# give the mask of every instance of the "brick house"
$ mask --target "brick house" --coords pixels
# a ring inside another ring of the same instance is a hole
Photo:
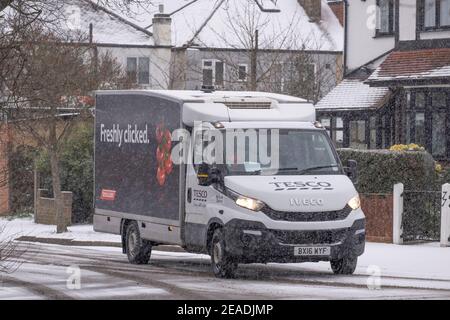
[[[345,1],[345,48],[344,57],[346,74],[344,81],[335,88],[317,104],[318,117],[327,126],[334,141],[340,146],[367,149],[387,148],[394,144],[416,143],[423,146],[438,160],[450,161],[450,0],[374,0],[358,1]]]

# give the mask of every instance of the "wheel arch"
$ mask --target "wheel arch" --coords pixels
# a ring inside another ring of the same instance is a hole
[[[209,254],[210,245],[213,235],[215,231],[216,230],[224,227],[224,225],[223,221],[218,218],[212,218],[208,223],[206,230],[206,245],[205,243],[206,250]]]
[[[125,255],[126,251],[126,232],[128,225],[134,221],[135,220],[123,219],[122,218],[120,230],[121,236],[122,251]]]

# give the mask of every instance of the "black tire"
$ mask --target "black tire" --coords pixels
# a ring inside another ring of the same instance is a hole
[[[358,258],[359,257],[344,257],[344,258],[337,260],[333,260],[330,262],[332,270],[334,274],[343,275],[350,275],[354,273],[356,269]]]
[[[219,278],[234,278],[235,276],[238,265],[229,254],[225,250],[226,246],[223,231],[220,229],[216,229],[213,235],[210,246],[210,250],[212,269],[215,276]]]
[[[127,226],[125,239],[126,251],[129,262],[133,264],[148,264],[151,254],[152,246],[148,241],[144,240],[140,237],[139,229],[137,223],[133,221]]]

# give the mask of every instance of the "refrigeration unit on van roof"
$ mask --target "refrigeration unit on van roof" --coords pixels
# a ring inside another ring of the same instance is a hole
[[[223,122],[250,121],[280,121],[315,122],[315,110],[313,104],[304,99],[279,94],[260,92],[252,92],[242,91],[230,92],[218,91],[214,92],[192,91],[162,90],[128,90],[126,91],[100,91],[96,94],[103,95],[126,95],[151,96],[169,100],[170,101],[177,102],[181,109],[183,123],[188,126],[193,126],[195,121],[214,122],[219,121]]]

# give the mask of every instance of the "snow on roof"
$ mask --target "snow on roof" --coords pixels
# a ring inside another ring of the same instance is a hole
[[[78,32],[89,35],[89,25],[93,23],[93,40],[95,43],[106,44],[131,45],[154,45],[153,38],[150,32],[126,20],[112,12],[88,0],[66,0],[64,3],[66,7],[64,11],[66,16],[61,26],[69,31]]]
[[[386,100],[390,96],[390,92],[389,88],[383,87],[371,87],[362,80],[356,79],[345,79],[320,101],[319,101],[315,108],[320,111],[333,110],[331,111],[340,110],[355,110],[377,108],[381,106]]]
[[[93,26],[93,42],[100,44],[127,45],[154,45],[153,38],[151,32],[138,26],[118,15],[98,5],[94,2],[89,0],[69,0],[61,1],[49,0],[44,7],[40,17],[50,22],[45,26],[52,31],[71,41],[89,42],[90,26],[91,22]],[[7,7],[1,14],[12,16],[16,13],[13,8]]]
[[[294,49],[343,51],[343,28],[325,0],[322,0],[322,20],[318,22],[311,22],[309,18],[297,0],[284,0],[275,2],[271,0],[257,0],[262,7],[271,10],[276,9],[281,12],[262,12],[254,0],[156,0],[145,8],[137,7],[130,11],[135,13],[126,17],[141,27],[152,29],[152,19],[154,14],[159,12],[159,4],[164,5],[164,12],[171,15],[173,32],[172,41],[175,46],[180,47],[188,44],[192,46],[215,48],[233,48],[242,49],[249,48],[248,39],[243,30],[252,23],[259,28],[260,45],[261,49]]]

